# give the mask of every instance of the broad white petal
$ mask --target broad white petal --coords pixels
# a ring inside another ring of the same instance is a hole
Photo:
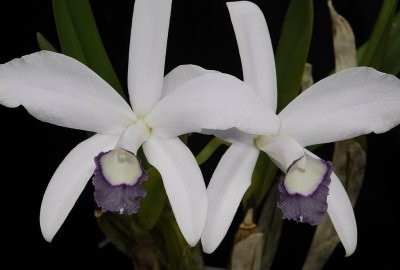
[[[103,80],[96,74],[84,65],[72,58],[61,54],[46,51],[42,51],[13,60],[0,66],[0,104],[10,107],[24,106],[30,114],[42,121],[65,127],[85,130],[107,134],[117,134],[123,131],[129,122],[135,120],[135,116],[127,103]]]
[[[242,65],[244,80],[247,83],[257,92],[270,107],[274,111],[276,111],[277,103],[277,87],[275,65],[273,50],[267,25],[265,19],[261,10],[253,3],[245,1],[229,2],[227,4],[234,29],[239,49]]]
[[[305,155],[303,147],[298,144],[294,139],[286,136],[271,136],[266,135],[257,137],[256,141],[255,141],[258,148],[266,153],[271,159],[283,172],[287,173],[288,168],[296,161],[299,161],[295,164],[301,168],[304,168],[305,164],[304,165],[305,159],[302,159]]]
[[[255,136],[241,131],[236,128],[230,128],[232,129],[224,130],[203,130],[202,132],[206,134],[211,134],[233,144],[236,144],[244,146],[254,146],[254,140]]]
[[[346,252],[346,256],[349,256],[353,254],[356,248],[357,244],[357,226],[355,217],[351,203],[349,198],[341,182],[338,178],[335,173],[332,173],[331,178],[331,183],[329,187],[329,194],[327,199],[328,205],[328,213],[330,218],[341,241],[344,247]]]
[[[164,69],[168,32],[171,8],[171,0],[136,0],[134,8],[132,23],[130,45],[128,75],[128,85],[130,96],[130,101],[137,116],[145,116],[152,107],[159,99],[161,95],[164,73]]]
[[[50,242],[61,226],[71,210],[93,173],[95,167],[94,158],[102,151],[106,151],[112,149],[116,143],[119,137],[102,135],[95,135],[90,138],[77,145],[64,159],[55,172],[46,189],[43,199],[40,212],[40,222],[42,233],[45,239]]]
[[[209,72],[219,72],[212,70],[207,70],[199,66],[190,64],[188,65],[181,65],[177,67],[168,73],[164,78],[162,94],[162,98],[166,96],[188,81]]]
[[[252,175],[259,153],[255,147],[246,147],[231,145],[221,159],[212,177],[207,190],[209,205],[206,224],[201,239],[204,252],[211,253],[218,247],[228,230],[243,196],[250,185]]]
[[[357,244],[357,226],[355,217],[352,205],[350,200],[345,189],[336,174],[332,171],[331,178],[331,182],[329,186],[329,194],[327,198],[328,207],[328,211],[327,211],[335,229],[344,247],[346,252],[346,256],[349,256],[353,254],[356,248]],[[306,153],[315,158],[320,158],[309,151],[305,149]]]
[[[216,129],[223,130],[235,127],[240,130],[252,134],[276,134],[280,127],[280,121],[273,111],[263,102],[255,92],[250,90],[248,86],[243,82],[232,76],[221,73],[208,73],[197,77],[185,83],[173,92],[158,102],[146,118],[146,120],[153,129],[154,135],[169,138],[179,135],[192,132],[201,132],[202,129]]]
[[[206,189],[202,174],[193,155],[187,147],[177,138],[166,140],[162,140],[152,137],[143,145],[144,152],[148,160],[161,174],[166,192],[176,219],[182,233],[189,245],[195,246],[199,240],[205,224],[207,212],[207,196]]]
[[[318,82],[305,91],[289,104],[279,115],[282,121],[282,128],[280,133],[293,137],[303,146],[325,143],[347,139],[372,132],[379,133],[387,131],[400,123],[400,80],[393,76],[379,72],[371,68],[363,67],[359,68],[352,68],[335,74]]]

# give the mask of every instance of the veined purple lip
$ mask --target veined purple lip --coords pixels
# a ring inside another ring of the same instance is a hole
[[[139,159],[132,153],[123,149],[115,149],[107,152],[101,152],[95,159],[96,168],[94,172],[93,181],[92,181],[95,188],[94,197],[99,208],[104,212],[108,211],[121,214],[133,214],[138,212],[139,206],[139,201],[146,196],[146,192],[141,186],[142,183],[147,180],[148,176],[142,166]]]
[[[314,225],[319,224],[326,213],[328,208],[327,199],[329,192],[329,185],[331,181],[332,165],[331,163],[320,159],[320,160],[308,157],[307,162],[319,162],[319,166],[322,166],[323,170],[319,177],[316,187],[308,194],[304,194],[293,192],[289,192],[285,184],[285,178],[284,176],[279,185],[279,190],[281,194],[280,199],[277,205],[282,211],[284,218]],[[288,172],[289,175],[292,169],[299,169],[292,166]],[[304,172],[311,169],[306,165]]]

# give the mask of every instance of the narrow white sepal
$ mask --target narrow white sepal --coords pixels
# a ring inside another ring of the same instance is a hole
[[[163,84],[165,59],[172,0],[136,0],[133,13],[130,46],[128,72],[128,85],[131,105],[136,115],[141,116],[145,116],[152,107],[160,98]]]
[[[244,194],[250,185],[253,172],[260,151],[254,147],[247,147],[231,145],[221,159],[215,171],[207,188],[207,192],[210,206],[208,211],[206,224],[202,236],[202,241],[203,251],[207,253],[212,253],[219,245],[225,236],[228,230]]]
[[[239,49],[243,72],[244,81],[250,85],[271,108],[275,113],[277,105],[277,87],[275,65],[274,56],[271,42],[267,24],[262,11],[254,3],[246,1],[239,1],[237,2],[228,2],[227,4],[229,11]]]
[[[93,173],[95,168],[94,158],[102,151],[107,151],[113,149],[119,137],[100,135],[95,135],[90,138],[77,145],[64,159],[55,172],[46,189],[42,202],[40,212],[40,224],[43,236],[49,243],[51,241],[65,220]]]
[[[331,182],[329,188],[329,194],[327,198],[328,207],[327,211],[334,227],[344,247],[346,252],[346,256],[349,256],[353,254],[356,248],[357,244],[357,226],[355,217],[352,205],[350,200],[345,189],[336,174],[332,171],[331,178]],[[305,148],[305,152],[313,158],[320,158],[314,154],[306,149]]]
[[[331,178],[331,183],[329,187],[329,194],[327,199],[328,203],[328,213],[330,218],[341,241],[345,249],[346,253],[346,257],[352,255],[356,249],[357,243],[357,226],[355,217],[352,205],[346,191],[343,186],[341,182],[338,178],[335,173],[332,173]]]
[[[143,149],[147,159],[161,174],[166,192],[176,219],[178,225],[184,237],[190,246],[195,246],[199,240],[205,224],[208,204],[206,189],[202,174],[193,155],[184,143],[177,138],[166,140],[162,140],[152,137],[144,143]]]

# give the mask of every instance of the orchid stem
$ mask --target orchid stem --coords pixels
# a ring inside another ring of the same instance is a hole
[[[221,139],[215,137],[206,145],[196,157],[196,162],[197,160],[198,165],[200,165],[207,161],[221,145],[225,145],[229,146],[231,144]]]

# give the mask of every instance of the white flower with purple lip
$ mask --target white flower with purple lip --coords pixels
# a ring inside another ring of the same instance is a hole
[[[383,133],[400,123],[400,82],[396,77],[378,72],[374,69],[362,67],[349,69],[323,79],[302,93],[277,115],[281,122],[281,129],[275,134],[255,135],[242,132],[236,129],[214,133],[232,143],[220,161],[207,188],[209,207],[206,225],[201,238],[204,252],[211,253],[216,249],[224,237],[227,231],[245,192],[251,183],[251,177],[260,151],[264,151],[286,175],[279,187],[281,194],[278,206],[282,211],[285,218],[317,225],[327,211],[337,233],[345,248],[347,257],[354,252],[357,242],[357,227],[351,203],[340,181],[332,170],[331,164],[319,158],[304,148],[309,145],[327,143],[347,139],[372,132]],[[239,48],[245,82],[249,84],[266,106],[276,110],[277,104],[276,78],[273,52],[266,22],[262,13],[256,5],[249,2],[242,1],[227,3]]]
[[[185,73],[186,68],[179,67],[163,78],[171,4],[171,0],[136,0],[132,24],[128,77],[128,86],[132,108],[102,79],[84,65],[74,59],[57,53],[41,52],[22,57],[0,66],[0,103],[8,107],[24,106],[30,114],[42,121],[65,127],[90,131],[98,133],[76,146],[64,159],[54,174],[46,190],[41,207],[40,218],[41,229],[46,240],[51,241],[61,226],[93,173],[96,202],[103,210],[130,214],[137,212],[139,199],[146,195],[140,185],[147,177],[135,155],[141,145],[147,159],[160,173],[177,222],[185,238],[190,245],[195,245],[200,238],[205,223],[207,211],[207,196],[202,174],[191,152],[176,136],[191,132],[200,132],[204,129],[227,129],[235,127],[245,132],[260,134],[277,132],[280,122],[271,109],[265,107],[255,94],[242,82],[229,75],[216,72],[207,72],[200,76],[192,77],[193,72]],[[204,73],[203,69],[196,67],[192,71]]]

